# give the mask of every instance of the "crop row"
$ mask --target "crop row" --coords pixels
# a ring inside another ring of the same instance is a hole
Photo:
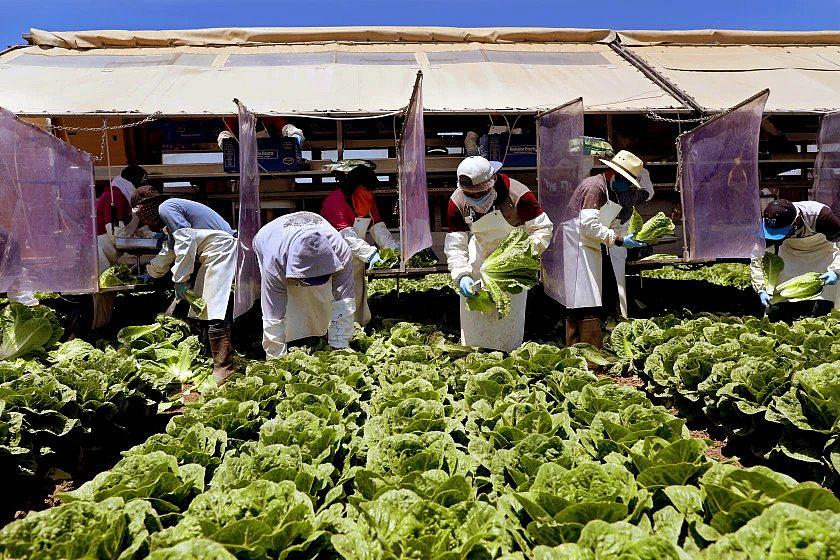
[[[650,320],[642,319],[618,324],[609,337],[609,345],[620,361],[618,367],[638,372],[647,380],[649,391],[656,397],[675,401],[684,410],[700,414],[735,437],[749,439],[757,456],[782,460],[797,471],[828,480],[835,479],[840,471],[840,314],[835,312],[826,317],[802,319],[792,324],[770,322],[765,318],[700,315],[685,320],[670,316]]]
[[[704,441],[691,438],[684,422],[634,389],[596,376],[586,368],[588,361],[602,363],[599,356],[586,347],[565,348],[529,343],[509,355],[471,352],[429,329],[401,322],[381,333],[354,337],[355,351],[314,352],[299,350],[272,362],[251,362],[246,374],[232,378],[223,388],[204,390],[201,399],[170,420],[166,431],[125,452],[121,462],[76,490],[60,496],[63,505],[30,515],[0,530],[0,558],[118,558],[122,559],[343,557],[349,559],[408,558],[670,559],[709,558],[833,558],[840,554],[840,501],[814,482],[801,483],[764,467],[745,469],[707,459]]]

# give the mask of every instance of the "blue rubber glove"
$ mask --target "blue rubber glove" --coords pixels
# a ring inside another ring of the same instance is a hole
[[[764,307],[766,308],[770,307],[771,303],[771,298],[769,294],[767,292],[762,290],[758,292],[758,295],[761,302]]]
[[[174,284],[175,295],[180,299],[184,299],[186,293],[189,288],[189,284],[184,282],[179,282]]]
[[[828,271],[820,276],[820,280],[822,281],[824,285],[835,285],[838,280],[838,275],[833,271]]]
[[[628,249],[639,248],[647,246],[647,243],[642,242],[635,240],[633,233],[628,235],[623,237],[621,246]]]
[[[477,296],[474,285],[475,283],[473,279],[469,276],[465,276],[460,279],[459,284],[459,290],[462,296],[468,298],[472,298]]]
[[[153,237],[157,242],[157,247],[160,248],[162,247],[164,242],[168,239],[168,235],[162,232],[156,232]]]
[[[376,265],[378,263],[382,262],[383,260],[377,251],[372,256],[368,262],[367,270],[372,270]]]
[[[148,273],[144,273],[140,275],[138,279],[140,284],[146,284],[151,283],[152,279],[151,275]]]

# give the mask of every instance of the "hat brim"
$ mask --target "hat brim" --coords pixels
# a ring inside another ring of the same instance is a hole
[[[493,173],[496,174],[501,170],[503,166],[503,162],[493,161],[489,161],[490,164],[493,170]]]
[[[164,194],[160,194],[155,196],[144,199],[140,201],[134,206],[132,208],[132,212],[136,213],[144,206],[152,204],[153,203],[162,202],[170,197]]]
[[[636,188],[642,188],[637,178],[620,166],[608,160],[603,159],[599,159],[599,161],[609,167],[616,172],[620,174],[625,178],[631,182]]]
[[[790,234],[791,230],[791,226],[782,227],[778,228],[769,228],[762,222],[762,231],[765,239],[776,241],[784,239]]]

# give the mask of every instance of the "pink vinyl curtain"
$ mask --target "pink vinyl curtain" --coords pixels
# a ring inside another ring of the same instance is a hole
[[[569,202],[581,178],[581,153],[572,149],[571,141],[575,138],[582,137],[584,132],[582,99],[579,99],[537,116],[538,144],[538,189],[539,203],[554,225],[552,242],[542,256],[542,269],[544,289],[549,296],[564,305],[570,305],[564,280],[564,261],[563,224],[577,217],[579,209],[573,208],[568,214]],[[570,282],[573,286],[576,278],[570,278]]]
[[[423,117],[422,84],[422,73],[418,73],[413,95],[408,108],[405,123],[399,145],[399,196],[401,247],[401,267],[404,269],[409,259],[418,252],[432,246],[432,241],[426,177],[425,142],[425,133]]]
[[[39,291],[67,293],[90,293],[98,290],[98,255],[95,221],[93,164],[90,155],[71,146],[38,127],[19,119],[12,113],[0,107],[0,292],[11,294]]]
[[[254,114],[250,112],[241,101],[238,105],[239,125],[239,160],[240,166],[238,236],[238,246],[233,315],[235,319],[251,309],[256,299],[260,297],[260,274],[252,244],[253,239],[261,226],[259,184],[260,176],[257,156],[256,121]]]
[[[823,115],[818,140],[818,152],[815,163],[814,172],[815,181],[811,194],[812,199],[827,205],[832,209],[835,214],[840,214],[840,112],[834,112]]]
[[[679,137],[677,143],[680,159],[680,185],[689,258],[695,259],[726,258],[750,258],[763,251],[765,246],[760,227],[761,214],[758,163],[758,143],[763,110],[770,92],[765,90],[727,113],[706,123]]]

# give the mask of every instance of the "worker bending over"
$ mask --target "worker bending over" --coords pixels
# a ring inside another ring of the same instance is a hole
[[[838,305],[837,281],[840,270],[840,219],[828,206],[814,201],[792,202],[781,199],[769,203],[763,211],[762,226],[763,234],[768,243],[768,251],[774,251],[785,263],[778,279],[778,284],[808,272],[822,272],[820,278],[824,285],[823,292],[813,300],[798,302],[789,302],[771,307],[760,259],[753,259],[750,265],[753,287],[758,293],[761,303],[768,309],[772,320],[792,320],[800,316],[818,316],[825,315]]]
[[[162,231],[169,235],[160,252],[146,267],[147,272],[140,277],[143,283],[165,276],[170,266],[176,296],[184,300],[196,262],[200,264],[194,283],[194,292],[206,302],[206,309],[198,316],[192,306],[188,316],[209,322],[208,335],[214,364],[213,375],[217,384],[222,385],[233,371],[233,348],[230,337],[230,323],[231,317],[228,305],[235,274],[237,243],[234,230],[220,215],[210,208],[198,202],[176,198],[167,199],[149,186],[144,186],[136,190],[131,202],[142,223],[154,231]]]
[[[646,181],[645,189],[640,181],[644,173],[643,161],[629,151],[621,150],[610,160],[599,160],[609,168],[603,173],[585,178],[578,186],[571,198],[566,214],[576,216],[563,224],[563,238],[564,280],[575,285],[566,287],[566,293],[570,295],[566,325],[566,345],[584,342],[598,347],[602,346],[601,318],[615,314],[627,317],[627,307],[625,265],[628,249],[640,248],[646,245],[627,234],[628,224],[636,204],[649,200],[653,193],[652,184]]]
[[[366,160],[348,160],[337,164],[332,168],[338,179],[338,186],[323,202],[321,215],[338,231],[348,244],[353,255],[353,270],[355,285],[355,321],[364,326],[370,321],[371,315],[367,299],[366,265],[369,269],[382,260],[376,247],[399,251],[400,247],[399,243],[391,234],[380,217],[371,189],[378,185],[378,180],[374,170],[375,164]],[[366,240],[366,236],[369,231],[376,246],[369,244]]]
[[[449,232],[446,236],[444,249],[452,279],[457,283],[461,294],[465,299],[477,296],[476,281],[481,278],[479,269],[486,259],[501,243],[515,227],[523,228],[530,238],[533,251],[539,255],[547,248],[551,240],[553,225],[528,187],[506,175],[498,173],[502,163],[491,162],[480,156],[472,156],[464,159],[457,168],[458,186],[449,200],[447,214]],[[499,319],[496,315],[468,310],[465,300],[459,300],[462,344],[510,352],[520,346],[523,340],[527,291],[517,294],[511,294],[511,311],[505,319]]]
[[[252,241],[261,274],[261,302],[263,317],[263,344],[268,360],[286,353],[288,342],[309,337],[328,335],[328,344],[333,348],[347,348],[353,332],[353,315],[355,311],[353,266],[351,249],[339,233],[322,216],[309,212],[296,212],[276,219],[261,228]]]

